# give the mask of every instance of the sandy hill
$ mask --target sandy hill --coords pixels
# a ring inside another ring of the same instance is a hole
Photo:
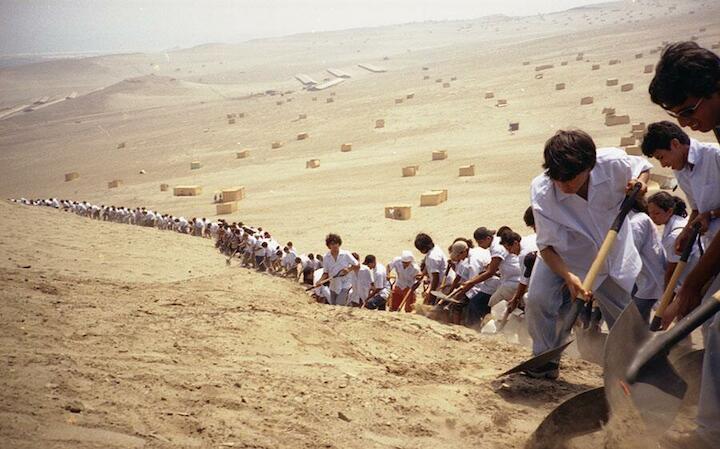
[[[526,350],[464,328],[445,326],[420,316],[337,308],[310,303],[300,288],[285,281],[227,265],[208,240],[125,225],[92,221],[67,213],[0,203],[3,256],[0,262],[0,338],[3,347],[0,394],[0,437],[5,448],[62,447],[90,448],[133,447],[376,448],[518,448],[550,408],[569,395],[600,383],[599,370],[588,363],[569,360],[559,382],[530,382],[521,378],[496,382],[495,376],[526,354]],[[28,231],[28,223],[39,225],[40,231]]]
[[[648,100],[647,86],[663,42],[691,38],[708,47],[720,43],[720,4],[714,2],[656,0],[614,2],[552,14],[527,17],[494,17],[454,22],[430,22],[297,35],[232,44],[213,44],[155,54],[110,55],[67,62],[56,72],[41,63],[12,68],[13,77],[0,76],[0,87],[23,96],[7,108],[21,108],[0,121],[0,195],[7,197],[53,196],[130,206],[144,205],[163,212],[200,217],[217,217],[212,195],[224,188],[244,184],[247,194],[236,214],[224,217],[268,227],[283,241],[293,240],[303,252],[324,251],[323,238],[329,230],[341,233],[349,249],[378,255],[383,262],[410,247],[415,233],[427,231],[445,247],[456,236],[469,236],[476,227],[507,224],[525,234],[521,218],[528,201],[528,185],[539,172],[543,144],[558,128],[579,127],[589,132],[600,146],[618,146],[630,133],[630,125],[605,126],[604,108],[612,108],[635,123],[667,119],[667,115]],[[328,67],[346,71],[352,78],[326,91],[305,91],[294,76],[302,72],[319,81],[330,77]],[[78,92],[78,97],[25,113],[21,107],[44,93],[46,85]],[[159,190],[160,183],[202,185],[203,195],[179,199]],[[437,207],[420,207],[420,194],[432,189],[448,189],[448,201]],[[412,219],[405,221],[384,219],[384,206],[411,205]],[[475,163],[476,176],[459,178],[459,167]],[[402,166],[419,165],[418,176],[402,178]],[[447,149],[449,159],[431,162],[432,150]],[[388,70],[375,74],[357,66],[370,63]],[[235,152],[250,148],[250,158],[237,160]],[[81,173],[76,181],[62,182],[67,172]],[[305,169],[309,159],[320,159],[320,168]],[[108,181],[122,179],[121,188],[107,189]],[[73,70],[86,74],[80,83],[73,82]],[[342,143],[353,143],[352,152],[340,153]],[[231,125],[226,114],[244,113]],[[202,169],[190,170],[190,161],[201,161]],[[375,120],[385,119],[385,128],[375,129]],[[509,123],[519,123],[519,131],[509,133]],[[592,96],[592,104],[580,105],[581,98]],[[271,150],[271,142],[283,142],[282,148]],[[608,79],[617,79],[617,85],[607,85]],[[309,138],[297,140],[304,131]]]

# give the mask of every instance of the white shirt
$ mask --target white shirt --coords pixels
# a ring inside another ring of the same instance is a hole
[[[718,191],[720,187],[720,148],[713,144],[702,143],[691,139],[686,166],[682,169],[673,171],[680,187],[686,195],[691,209],[703,213],[720,207],[720,195]],[[720,228],[720,219],[710,220],[709,228],[702,238],[703,245],[708,246]]]
[[[506,251],[502,257],[502,261],[499,266],[500,279],[503,286],[512,285],[517,286],[520,280],[522,273],[519,256]]]
[[[664,254],[667,262],[672,263],[678,263],[680,260],[680,255],[675,252],[675,245],[676,239],[688,223],[688,219],[686,217],[682,217],[678,215],[672,215],[668,221],[664,226],[661,242],[664,250]]]
[[[437,244],[425,255],[425,270],[431,280],[432,278],[432,273],[439,273],[439,279],[441,284],[447,268],[447,259],[444,253]]]
[[[365,265],[361,265],[357,272],[353,271],[350,272],[348,277],[351,279],[352,289],[350,293],[350,302],[357,303],[361,303],[361,300],[365,300],[368,299],[369,292],[373,282],[372,271]]]
[[[397,274],[395,286],[396,288],[401,289],[412,287],[416,281],[416,277],[420,272],[418,266],[413,262],[408,264],[407,268],[404,267],[400,257],[396,257],[390,264],[390,269],[395,270]]]
[[[623,150],[616,148],[604,148],[597,151],[596,163],[590,174],[587,201],[575,194],[564,194],[545,173],[537,177],[531,183],[531,199],[537,231],[537,245],[540,250],[551,246],[562,257],[570,272],[584,279],[625,198],[625,188],[628,182],[652,167],[644,158],[627,155]],[[591,289],[596,289],[609,275],[624,291],[631,292],[642,265],[640,257],[634,244],[629,226],[623,225],[614,244]]]
[[[481,248],[471,248],[468,254],[468,257],[459,262],[456,266],[456,275],[460,277],[463,282],[467,281],[484,271],[490,259],[488,251]],[[466,297],[470,298],[476,295],[480,291],[482,286],[485,283],[475,284],[466,294]],[[479,249],[480,251],[475,251]]]
[[[324,297],[328,303],[331,299],[330,288],[325,284],[322,285],[317,287],[313,290],[316,295],[320,297]],[[318,269],[313,274],[313,285],[317,284],[322,276],[324,270]],[[309,262],[309,260],[306,256],[302,255],[301,258],[305,257],[305,260]]]
[[[632,231],[633,239],[642,260],[642,267],[637,279],[636,284],[637,290],[635,296],[642,299],[657,299],[662,296],[664,288],[665,260],[664,253],[655,225],[647,214],[631,211],[628,216],[629,221]]]
[[[389,289],[390,285],[387,279],[387,272],[385,266],[377,262],[376,263],[375,268],[370,270],[373,278],[373,283],[375,288],[378,289],[378,295],[385,299],[389,296]]]
[[[335,277],[340,271],[351,266],[358,265],[358,261],[353,257],[351,253],[346,250],[340,249],[337,258],[333,257],[329,251],[323,258],[323,270],[331,278]],[[331,292],[339,293],[340,291],[351,288],[351,280],[349,276],[345,275],[345,276],[335,278],[331,280],[329,285]]]
[[[475,253],[475,257],[479,258],[484,263],[480,271],[481,272],[485,271],[492,260],[493,254],[498,255],[506,251],[499,243],[499,238],[496,236],[488,249],[478,247],[470,249],[470,254]],[[495,274],[488,279],[480,284],[478,291],[482,291],[484,293],[492,295],[497,289],[500,286],[501,282],[500,278]]]

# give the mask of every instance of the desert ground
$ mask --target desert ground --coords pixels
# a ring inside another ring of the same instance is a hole
[[[121,54],[29,64],[0,69],[0,198],[54,197],[131,207],[141,206],[186,217],[218,218],[212,196],[224,188],[244,185],[247,194],[236,213],[221,218],[269,228],[281,243],[291,239],[301,252],[322,252],[326,233],[341,233],[346,249],[376,254],[382,263],[410,248],[416,232],[425,231],[446,247],[456,235],[470,237],[475,227],[508,225],[526,234],[521,216],[529,202],[529,182],[540,173],[543,143],[559,128],[576,127],[589,131],[599,146],[618,146],[632,125],[605,126],[604,107],[637,123],[668,118],[647,96],[647,85],[664,42],[692,39],[709,48],[720,45],[720,5],[716,1],[617,1],[542,16],[485,18],[305,34],[233,44],[212,44],[151,54]],[[0,289],[0,436],[4,447],[277,447],[519,448],[548,411],[568,396],[603,383],[598,366],[568,358],[558,382],[494,378],[528,354],[527,348],[468,329],[441,324],[421,316],[344,309],[310,304],[300,286],[225,264],[208,240],[111,223],[101,223],[54,211],[0,203],[1,228]],[[324,91],[306,91],[295,76],[303,73],[320,82],[332,77],[327,68],[345,71],[352,77]],[[448,200],[436,207],[420,207],[420,194],[431,189],[448,189]],[[410,220],[385,219],[385,206],[411,206]],[[173,185],[202,185],[203,194],[193,197],[173,197]],[[475,176],[458,177],[459,166],[475,164]],[[415,177],[401,177],[402,166],[420,165]],[[446,160],[431,161],[435,150],[448,150]],[[625,447],[603,433],[605,447]],[[387,70],[376,74],[357,65],[371,64]],[[308,159],[320,159],[319,168],[305,168]],[[77,171],[79,178],[65,183],[64,174]],[[352,143],[352,152],[340,152],[342,143]],[[123,180],[120,187],[108,189],[108,181]],[[249,149],[249,158],[235,158],[242,149]],[[231,125],[226,114],[243,114]],[[376,119],[385,119],[385,128],[375,129]]]

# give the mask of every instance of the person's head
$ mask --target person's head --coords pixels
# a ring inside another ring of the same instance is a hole
[[[289,249],[286,245],[283,249],[284,254],[285,253],[289,253]]]
[[[523,215],[523,220],[527,227],[529,227],[535,230],[535,223],[533,210],[531,205],[525,211]]]
[[[542,166],[545,169],[545,173],[562,192],[568,194],[575,194],[585,185],[589,178],[589,174],[596,162],[596,147],[594,142],[588,134],[580,130],[560,130],[546,142],[544,150],[544,162]]]
[[[267,248],[268,247],[268,243],[266,242],[262,242],[261,246],[264,248]]]
[[[330,249],[331,253],[336,254],[339,252],[340,247],[342,244],[342,238],[337,234],[331,233],[327,235],[325,240],[326,246]]]
[[[309,260],[314,260],[314,255],[313,253],[309,253],[307,256]]]
[[[509,232],[512,232],[512,229],[508,226],[504,225],[499,227],[496,234],[498,237],[502,238],[503,235]]]
[[[420,233],[416,235],[414,243],[415,248],[423,254],[426,254],[434,248],[434,243],[431,237],[424,233]]]
[[[363,263],[365,265],[372,269],[376,268],[376,258],[373,254],[369,254],[365,256]]]
[[[660,162],[661,166],[670,168],[674,170],[681,170],[686,165],[690,142],[689,136],[677,125],[668,121],[663,121],[650,124],[642,140],[641,148],[644,155],[650,158],[654,157]]]
[[[402,264],[404,268],[408,268],[413,262],[414,261],[414,257],[411,251],[408,250],[404,250],[401,254],[400,259]]]
[[[686,217],[687,215],[686,203],[680,198],[663,191],[661,191],[651,195],[648,199],[648,215],[656,225],[663,225],[667,224],[673,215],[677,215],[681,217]]]
[[[456,240],[449,248],[450,259],[455,262],[458,262],[467,258],[469,252],[469,248],[467,244],[464,240]]]
[[[288,241],[286,245],[288,248],[292,248],[293,247],[293,243],[290,241],[289,242]]]
[[[302,259],[298,256],[297,258],[296,256],[294,261],[297,265],[297,263],[301,263]]]
[[[664,49],[656,68],[656,72],[648,90],[652,101],[660,106],[676,119],[681,126],[704,132],[708,132],[720,124],[720,57],[710,50],[701,47],[693,41],[671,43]]]
[[[490,247],[494,236],[496,231],[489,229],[485,227],[479,227],[474,231],[473,236],[479,247],[486,249]]]
[[[521,237],[517,232],[510,231],[502,234],[500,242],[503,247],[510,253],[516,255],[520,254],[521,245],[520,247]]]

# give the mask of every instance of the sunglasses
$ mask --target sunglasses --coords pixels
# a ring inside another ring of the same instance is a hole
[[[686,119],[692,117],[704,99],[705,98],[700,98],[697,103],[693,106],[689,106],[677,112],[670,111],[666,111],[671,117],[676,118],[684,118]]]

